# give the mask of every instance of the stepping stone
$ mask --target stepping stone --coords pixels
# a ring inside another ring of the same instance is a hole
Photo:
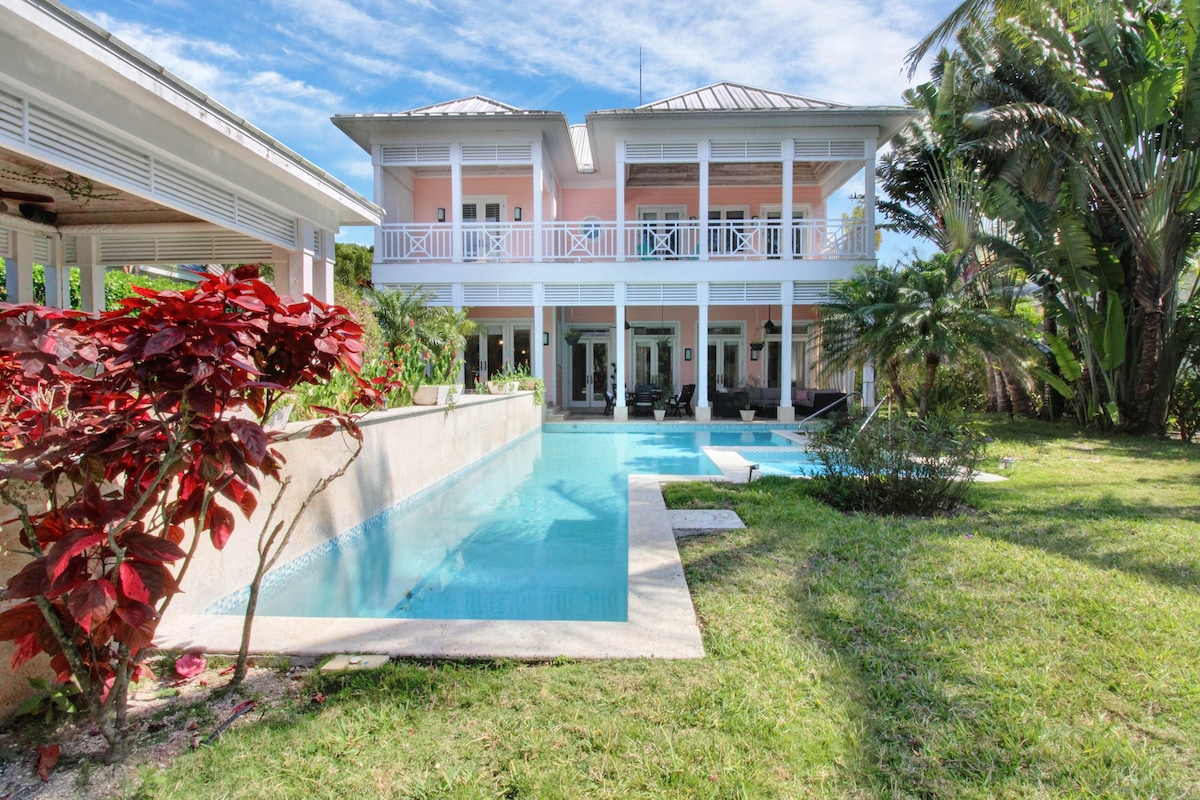
[[[668,516],[676,538],[744,528],[744,524],[735,512],[731,510],[668,510]]]

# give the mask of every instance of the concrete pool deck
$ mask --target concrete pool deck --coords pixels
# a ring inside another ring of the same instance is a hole
[[[522,660],[640,658],[689,659],[706,655],[670,520],[659,486],[672,480],[695,480],[704,476],[633,475],[629,477],[629,544],[628,609],[626,622],[380,619],[256,616],[253,629],[251,652],[306,656],[352,652],[404,657],[463,659],[512,658]],[[167,649],[196,649],[218,653],[233,653],[239,649],[243,620],[241,615],[189,614],[166,618],[157,633],[158,646]]]

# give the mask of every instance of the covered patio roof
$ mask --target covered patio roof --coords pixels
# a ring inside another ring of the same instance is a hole
[[[33,261],[46,265],[48,302],[60,302],[67,266],[81,267],[85,309],[103,308],[103,273],[105,266],[148,264],[274,262],[280,292],[332,299],[333,236],[343,226],[378,225],[383,211],[357,192],[56,0],[0,0],[0,257],[7,259],[9,302],[31,301]]]

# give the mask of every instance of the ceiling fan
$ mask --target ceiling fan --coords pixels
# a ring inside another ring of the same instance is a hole
[[[44,224],[53,225],[58,215],[42,207],[56,202],[52,196],[34,193],[9,191],[0,189],[0,213],[7,212],[9,207],[5,200],[17,201],[20,215],[32,221]]]

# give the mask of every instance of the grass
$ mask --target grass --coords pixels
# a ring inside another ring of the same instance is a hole
[[[616,798],[926,798],[1197,797],[1200,789],[1200,449],[1182,444],[1086,436],[1045,425],[991,423],[989,463],[1015,456],[1010,482],[973,487],[970,513],[931,520],[842,516],[805,498],[797,481],[765,479],[746,486],[683,484],[668,489],[673,506],[733,507],[749,526],[743,532],[680,542],[708,657],[691,662],[395,663],[374,672],[317,678],[313,689],[329,695],[324,704],[275,709],[159,774],[146,776],[144,797]]]

